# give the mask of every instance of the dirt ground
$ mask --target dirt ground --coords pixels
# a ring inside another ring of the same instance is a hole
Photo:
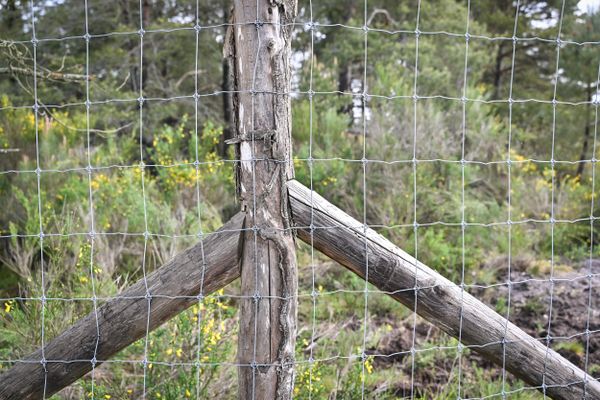
[[[544,279],[536,278],[527,272],[527,262],[516,263],[511,275],[511,282],[523,282],[513,284],[511,292],[510,320],[535,338],[546,338],[549,329],[552,347],[580,367],[584,367],[587,343],[585,332],[588,328],[590,332],[589,341],[588,364],[600,364],[600,259],[575,264],[571,267],[566,267],[566,264],[558,264],[554,271],[554,287],[552,288],[549,272]],[[508,298],[508,286],[499,286],[493,289],[474,291],[474,295],[496,309],[498,304]],[[502,271],[497,277],[499,281],[507,281],[506,270]],[[549,315],[553,316],[549,324]]]
[[[531,260],[513,260],[511,274],[510,307],[508,300],[508,285],[496,285],[488,287],[471,287],[469,292],[504,316],[509,310],[509,320],[526,332],[544,343],[550,327],[551,347],[581,368],[585,367],[587,354],[588,371],[597,378],[600,367],[600,259],[568,265],[568,263],[556,264],[554,270],[554,286],[551,291],[550,275],[549,271],[542,271],[545,275],[535,268],[531,269]],[[412,346],[413,320],[407,320],[381,339],[378,346],[369,350],[374,354],[394,354],[388,357],[376,357],[377,364],[401,363],[405,372],[410,376],[410,355],[408,351]],[[434,368],[416,368],[414,381],[416,391],[431,390],[448,383],[449,375],[455,361],[451,356],[438,360]],[[443,333],[424,320],[419,319],[416,326],[416,344],[445,337]],[[491,268],[496,270],[494,282],[507,282],[506,260],[498,259],[481,268]],[[476,364],[489,370],[492,376],[499,374],[499,369],[473,352],[468,358]],[[406,385],[401,383],[397,389],[400,396],[405,389]],[[585,333],[587,328],[590,332],[588,344]],[[537,276],[532,275],[531,270],[536,271]],[[552,319],[548,324],[550,314]]]

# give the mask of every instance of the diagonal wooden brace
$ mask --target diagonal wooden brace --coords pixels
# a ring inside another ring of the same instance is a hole
[[[206,295],[222,288],[240,276],[239,263],[245,217],[243,213],[238,213],[218,231],[207,236],[203,241],[176,256],[159,269],[133,285],[100,307],[97,312],[99,337],[96,325],[96,314],[92,312],[47,344],[44,349],[46,374],[42,362],[42,354],[39,350],[21,360],[6,372],[0,375],[0,400],[28,400],[47,398],[91,371],[94,354],[98,365],[137,340],[146,335],[146,329],[152,330],[197,302],[203,281],[202,294]],[[150,302],[150,316],[148,316],[148,302]]]
[[[364,230],[364,225],[297,181],[289,181],[288,187],[293,219],[299,238],[363,278],[366,274],[365,267],[368,261],[368,280],[380,290],[390,293],[392,297],[412,309],[417,297],[417,313],[436,326],[457,339],[461,334],[461,342],[501,366],[504,361],[506,369],[554,399],[600,399],[600,383],[573,364],[529,335],[452,282],[411,256],[371,229]]]
[[[417,312],[426,319],[454,337],[458,337],[462,311],[462,342],[489,359],[501,365],[504,357],[506,369],[555,399],[600,399],[600,384],[577,367],[512,324],[456,285],[412,257],[372,230],[365,231],[362,224],[296,181],[290,181],[287,185],[296,230],[301,239],[364,278],[366,261],[365,242],[368,249],[369,281],[402,303],[413,309],[416,281],[420,289],[417,294]],[[45,388],[46,398],[91,371],[97,336],[95,314],[91,313],[45,346],[47,375],[40,362],[41,351],[31,354],[0,376],[0,399],[41,399]],[[195,297],[199,292],[202,272],[201,245],[197,244],[174,258],[147,278],[148,288],[152,297],[149,330],[154,329],[197,301]],[[98,309],[100,335],[96,366],[146,334],[147,302],[144,281],[140,281]],[[204,273],[204,295],[217,290],[239,277],[239,258],[245,217],[240,212],[218,231],[206,238],[203,243],[206,266]]]

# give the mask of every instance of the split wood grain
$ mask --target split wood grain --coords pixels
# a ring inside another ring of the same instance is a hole
[[[236,171],[238,192],[249,229],[245,236],[241,269],[240,329],[238,340],[238,367],[239,398],[243,400],[253,399],[278,400],[291,399],[293,388],[297,306],[297,275],[294,239],[290,230],[288,199],[285,183],[293,177],[290,98],[291,66],[291,34],[297,6],[296,0],[234,0],[233,17],[223,52],[231,61],[234,85],[232,117],[236,130],[235,144],[239,162]]]

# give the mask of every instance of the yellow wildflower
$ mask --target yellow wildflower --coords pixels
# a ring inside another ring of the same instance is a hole
[[[368,374],[371,374],[373,371],[373,366],[370,360],[367,358],[364,363],[365,368]]]

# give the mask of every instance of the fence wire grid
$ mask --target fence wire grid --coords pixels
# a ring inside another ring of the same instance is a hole
[[[360,230],[374,229],[490,306],[522,328],[550,349],[557,350],[585,371],[588,380],[600,379],[599,305],[594,291],[600,272],[596,245],[596,166],[600,69],[600,30],[573,37],[563,30],[594,12],[572,14],[572,3],[561,0],[544,24],[528,30],[536,2],[510,2],[512,28],[505,34],[488,34],[481,16],[489,2],[453,2],[448,12],[438,3],[419,0],[395,4],[381,0],[348,3],[299,1],[292,48],[292,91],[294,162],[299,180],[361,221]],[[180,7],[146,0],[127,4],[128,21],[113,26],[99,17],[124,18],[118,6],[91,1],[31,2],[21,4],[22,27],[17,36],[2,38],[5,95],[0,106],[2,145],[0,178],[5,202],[0,229],[3,274],[0,373],[16,363],[39,363],[44,370],[49,363],[92,363],[91,374],[51,398],[180,398],[235,397],[237,315],[234,309],[241,297],[237,284],[208,296],[201,281],[196,305],[153,332],[149,329],[153,293],[146,288],[148,317],[145,337],[110,359],[77,360],[46,359],[44,345],[77,319],[99,308],[132,282],[146,277],[180,250],[209,236],[236,211],[233,165],[239,162],[222,142],[229,128],[223,99],[239,92],[213,82],[222,70],[221,53],[230,7],[209,1],[182,2]],[[300,245],[295,398],[546,398],[546,386],[530,386],[476,355],[475,348],[450,338],[417,315],[419,281],[414,282],[415,308],[408,310],[371,285],[345,273],[310,246]],[[481,83],[492,48],[504,51],[502,81],[495,96]],[[595,77],[587,82],[569,75],[578,52],[590,52]],[[69,25],[43,34],[43,24],[74,3]],[[583,139],[567,130],[586,116],[586,148],[580,156],[574,148]],[[562,91],[573,80],[575,89],[592,93],[585,98]],[[171,35],[187,46],[183,52],[169,49]],[[7,129],[22,129],[24,139],[12,142]],[[332,71],[349,75],[343,89]],[[544,67],[526,62],[544,53]],[[34,361],[25,356],[40,347],[42,358]],[[532,89],[526,85],[537,78],[544,81]],[[446,13],[451,21],[434,22]]]

